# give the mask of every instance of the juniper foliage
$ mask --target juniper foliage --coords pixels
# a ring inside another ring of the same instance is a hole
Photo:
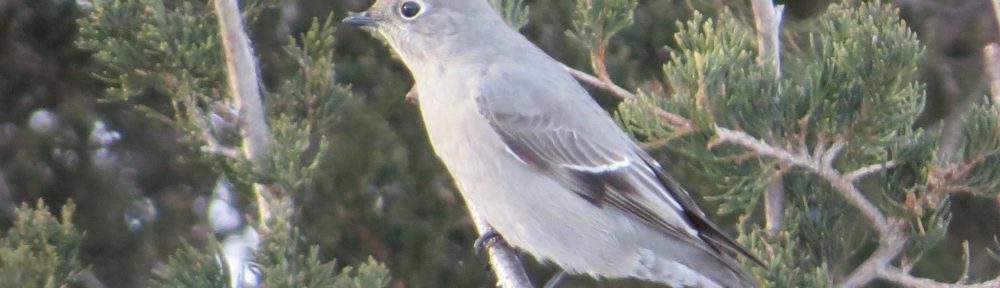
[[[251,199],[254,184],[266,184],[273,198],[263,198],[274,203],[252,203],[270,210],[259,213],[274,215],[269,218],[249,217],[251,224],[260,234],[261,246],[250,260],[261,284],[270,287],[384,287],[389,277],[384,267],[371,260],[356,268],[346,267],[338,274],[336,262],[321,260],[317,247],[308,248],[299,232],[295,200],[312,186],[325,154],[332,150],[323,130],[333,124],[338,110],[350,96],[350,92],[335,83],[332,45],[335,23],[332,15],[324,21],[314,20],[306,33],[288,40],[283,52],[297,71],[271,89],[265,89],[266,122],[271,131],[270,148],[260,171],[240,153],[239,131],[241,124],[233,95],[227,88],[224,54],[215,13],[210,1],[96,0],[89,15],[80,21],[82,34],[78,46],[95,52],[94,56],[104,65],[97,75],[109,85],[107,101],[130,103],[150,118],[167,123],[185,133],[184,142],[203,152],[196,161],[208,161],[225,178],[229,180],[244,199]],[[243,271],[228,271],[220,246],[213,239],[206,248],[197,249],[187,243],[152,280],[159,287],[231,287],[229,275]],[[243,7],[243,17],[250,27],[269,9],[281,3],[277,1],[247,1]],[[165,111],[140,103],[143,97],[162,97],[171,109]]]
[[[72,221],[75,205],[71,201],[60,209],[60,219],[52,215],[41,200],[33,208],[23,203],[16,211],[17,218],[13,226],[0,237],[0,287],[39,287],[50,288],[65,287],[72,283],[77,283],[77,278],[86,269],[79,259],[80,247],[84,234],[73,225]]]

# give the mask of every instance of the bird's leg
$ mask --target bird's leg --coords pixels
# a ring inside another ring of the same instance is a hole
[[[553,288],[557,287],[557,286],[566,275],[566,271],[560,270],[559,272],[554,275],[547,281],[545,286],[542,287],[546,288]]]
[[[498,241],[503,241],[502,236],[495,231],[492,227],[487,227],[477,239],[474,243],[474,248],[477,254],[482,254],[485,249],[489,248],[498,243]]]

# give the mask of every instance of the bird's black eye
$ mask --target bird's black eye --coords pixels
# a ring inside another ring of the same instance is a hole
[[[421,5],[418,3],[413,1],[409,1],[404,3],[400,6],[400,13],[404,18],[411,19],[420,13],[421,9]]]

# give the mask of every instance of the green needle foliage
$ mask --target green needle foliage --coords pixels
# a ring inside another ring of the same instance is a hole
[[[404,67],[385,49],[356,29],[337,29],[339,15],[324,15],[329,10],[361,9],[357,1],[304,0],[278,12],[282,0],[248,0],[240,4],[260,62],[270,150],[260,163],[252,163],[243,156],[237,106],[227,87],[225,60],[212,1],[138,0],[93,0],[78,13],[80,33],[62,37],[76,40],[89,64],[77,69],[94,72],[90,90],[101,91],[96,109],[129,113],[130,117],[106,123],[148,121],[121,138],[145,145],[176,140],[189,149],[158,158],[136,153],[112,162],[154,167],[171,161],[170,170],[188,170],[204,179],[110,174],[124,182],[170,182],[172,189],[138,188],[133,194],[153,197],[151,206],[159,209],[139,231],[115,238],[138,238],[82,250],[97,279],[115,287],[230,287],[234,275],[215,236],[192,203],[203,194],[205,184],[222,178],[233,184],[236,206],[261,238],[247,260],[261,287],[468,287],[490,285],[490,276],[470,247],[475,238],[462,202],[430,148],[415,109],[401,99],[412,83]],[[955,192],[993,200],[1000,192],[1000,117],[995,106],[977,105],[964,117],[955,151],[943,151],[938,131],[912,128],[925,96],[916,70],[925,50],[892,7],[878,2],[833,4],[803,19],[787,16],[781,29],[781,67],[761,61],[750,9],[745,1],[527,0],[490,0],[508,23],[573,68],[587,65],[638,96],[634,101],[612,98],[599,88],[590,90],[634,136],[659,157],[709,213],[766,265],[760,268],[748,263],[762,287],[835,287],[879,246],[879,236],[869,220],[817,171],[719,140],[717,126],[744,133],[773,147],[814,159],[830,147],[844,145],[827,169],[842,176],[860,169],[878,170],[850,182],[877,209],[898,224],[907,248],[889,264],[897,267],[916,262],[913,275],[951,283],[959,260],[941,240],[955,238],[950,207]],[[0,287],[65,287],[88,273],[77,256],[83,235],[69,222],[74,206],[65,207],[59,221],[42,206],[18,209],[17,223],[0,240]],[[11,137],[33,133],[4,134],[38,108],[64,115],[76,113],[72,101],[57,107],[35,104],[14,109],[0,127],[0,162],[16,156],[21,166],[1,165],[14,191],[32,189],[30,183],[58,182],[74,189],[51,188],[14,199],[45,197],[50,204],[78,198],[78,225],[100,232],[118,212],[88,215],[85,206],[115,212],[121,197],[104,189],[34,175],[47,171],[31,165],[71,144],[45,144],[41,135],[13,146],[42,148],[11,150]],[[777,231],[764,230],[764,192],[779,179],[784,192],[783,226]],[[79,133],[52,133],[88,152],[87,129],[64,124]],[[572,287],[636,287],[580,276],[566,280]],[[551,275],[553,267],[525,262],[536,285]],[[17,21],[0,19],[0,32],[32,29]],[[657,109],[688,119],[692,125],[684,128],[658,114]],[[255,186],[271,189],[267,207],[256,204]],[[80,121],[118,119],[100,110]],[[136,246],[110,258],[105,247]],[[7,98],[32,99],[37,86]],[[367,255],[372,254],[394,270],[392,284],[387,269]],[[67,166],[66,171],[88,171],[95,165]],[[13,71],[9,57],[0,60],[1,71]],[[272,218],[257,218],[258,207],[266,207]],[[36,56],[47,67],[59,57]],[[60,83],[66,74],[39,70],[51,75]],[[48,0],[69,7],[74,1]],[[26,0],[11,5],[38,5]],[[87,238],[95,243],[112,238]],[[15,108],[21,100],[6,100]],[[161,130],[135,132],[153,126]],[[583,45],[564,45],[574,39]]]
[[[260,250],[256,252],[254,259],[254,265],[262,278],[261,287],[287,288],[300,287],[359,288],[380,287],[387,287],[389,278],[386,268],[370,258],[356,268],[346,267],[339,272],[335,261],[324,262],[319,259],[319,248],[315,246],[311,247],[304,254],[296,247],[302,240],[297,229],[283,217],[275,217],[268,222],[266,227],[292,227],[288,229],[279,229],[269,233],[270,237],[263,238]],[[291,211],[288,202],[275,204],[275,212],[284,212],[280,215],[288,215]]]
[[[207,252],[185,243],[182,248],[169,258],[166,269],[155,271],[153,275],[152,287],[161,288],[206,287],[232,287],[230,278],[232,273],[225,264],[223,256],[219,252],[211,253]],[[214,251],[218,251],[218,243],[214,241],[210,244]]]
[[[0,239],[0,287],[38,287],[51,288],[64,287],[74,282],[79,275],[85,269],[78,258],[81,242],[84,235],[72,223],[71,219],[76,206],[71,202],[62,207],[60,220],[51,214],[46,206],[40,200],[34,208],[24,204],[16,210],[17,217],[13,227],[6,231]]]
[[[854,180],[863,195],[890,217],[905,219],[908,244],[904,257],[914,260],[943,240],[950,217],[947,208],[948,193],[965,192],[991,197],[997,195],[1000,173],[997,111],[985,106],[975,109],[965,120],[962,145],[954,165],[940,158],[935,133],[911,128],[923,104],[923,88],[917,80],[917,62],[924,49],[892,7],[877,3],[832,4],[824,14],[789,27],[783,34],[784,45],[794,47],[783,50],[780,80],[772,64],[758,62],[753,26],[726,11],[714,19],[696,13],[676,35],[677,46],[664,70],[670,90],[640,92],[638,101],[624,101],[617,111],[618,120],[636,137],[661,146],[684,159],[674,164],[702,179],[714,179],[709,198],[718,203],[718,214],[737,216],[742,220],[739,239],[766,263],[767,269],[754,269],[767,287],[818,287],[834,285],[858,264],[879,241],[871,227],[825,178],[816,171],[760,155],[738,145],[716,143],[715,126],[740,131],[793,154],[821,158],[816,152],[843,145],[830,164],[842,175],[866,167],[890,162],[894,167]],[[772,236],[763,232],[759,220],[764,192],[777,175],[782,175],[786,204],[783,228]],[[654,107],[692,120],[693,130],[678,126],[650,112]]]
[[[490,2],[493,6],[501,15],[507,23],[510,26],[515,30],[519,30],[528,24],[528,17],[529,9],[525,4],[523,0],[490,0]]]
[[[265,89],[266,122],[270,129],[269,152],[261,165],[252,165],[240,151],[238,112],[227,87],[224,55],[212,1],[96,0],[89,15],[80,21],[82,28],[80,46],[91,51],[104,67],[96,75],[109,86],[107,100],[131,104],[148,116],[177,128],[186,136],[182,141],[203,152],[196,161],[208,161],[220,175],[232,182],[243,199],[253,201],[254,184],[266,184],[271,195],[265,199],[268,203],[253,203],[269,209],[268,223],[252,223],[260,234],[261,246],[251,261],[263,287],[385,287],[389,277],[384,267],[370,259],[357,268],[343,268],[339,274],[336,262],[322,260],[316,247],[307,247],[299,233],[295,199],[313,187],[326,152],[334,151],[323,132],[336,121],[338,111],[350,97],[350,92],[335,83],[333,55],[335,19],[331,14],[323,21],[315,20],[304,34],[288,39],[282,57],[295,68],[295,74],[282,77],[272,89]],[[241,271],[228,271],[218,243],[212,240],[205,250],[186,244],[152,280],[159,287],[230,287],[230,275]],[[244,18],[249,28],[278,1],[249,1],[244,4]]]
[[[574,9],[573,26],[572,35],[591,49],[603,47],[607,44],[611,37],[623,29],[631,25],[633,21],[633,12],[637,4],[637,0],[578,0]]]
[[[987,197],[996,197],[1000,190],[1000,149],[996,149],[1000,146],[1000,116],[995,106],[1000,104],[996,103],[992,105],[980,105],[974,108],[965,119],[962,132],[964,141],[957,154],[960,155],[960,161],[961,165],[957,174],[949,176],[951,184],[955,190],[961,190],[956,192],[970,192]]]

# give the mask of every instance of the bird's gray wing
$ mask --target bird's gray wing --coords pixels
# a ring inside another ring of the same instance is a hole
[[[607,117],[608,124],[616,128],[603,130],[612,135],[595,135],[592,130],[596,129],[600,131],[600,127],[580,128],[560,112],[545,113],[534,107],[535,112],[522,113],[514,110],[501,108],[489,102],[494,97],[481,96],[476,99],[481,114],[500,137],[510,153],[522,162],[545,174],[598,207],[609,205],[635,217],[671,235],[695,244],[707,243],[717,251],[721,249],[742,254],[755,261],[759,261],[715,226],[697,206],[687,193],[670,177],[661,170],[657,162],[630,141],[614,141],[615,137],[625,137],[607,115],[581,115],[580,117]]]

